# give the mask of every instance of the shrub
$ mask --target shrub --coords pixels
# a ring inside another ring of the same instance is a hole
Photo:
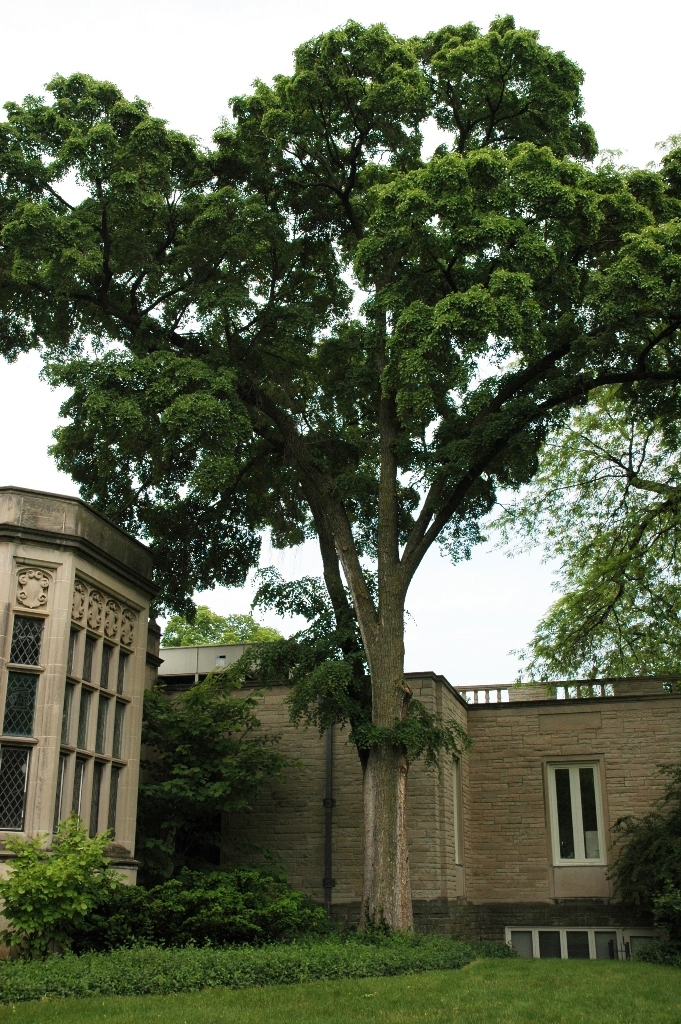
[[[681,943],[672,941],[653,941],[644,945],[635,955],[634,960],[681,968]]]
[[[612,873],[618,895],[624,901],[654,911],[656,923],[666,928],[672,941],[681,943],[681,764],[660,766],[660,770],[668,779],[663,798],[659,802],[656,810],[640,818],[628,817],[618,820],[615,829],[619,851]]]
[[[3,911],[11,926],[0,935],[3,942],[26,956],[40,956],[55,948],[69,949],[73,931],[80,926],[93,906],[103,900],[113,898],[123,888],[103,856],[103,851],[109,840],[109,832],[90,839],[79,818],[74,815],[59,824],[51,851],[45,848],[46,835],[40,835],[34,839],[22,840],[17,837],[6,839],[6,847],[15,854],[8,877],[0,880],[0,898],[3,902]]]
[[[656,924],[666,928],[672,941],[677,947],[681,954],[681,890],[668,885],[664,892],[653,898],[653,904]]]
[[[73,947],[76,952],[113,949],[118,946],[140,944],[173,946],[242,943],[260,944],[293,937],[302,933],[326,930],[328,926],[325,911],[281,879],[257,870],[218,871],[207,874],[185,869],[175,878],[153,888],[125,887],[109,890],[72,933]]]
[[[278,738],[262,731],[256,712],[262,694],[237,695],[238,686],[223,672],[216,672],[170,700],[161,685],[145,691],[142,741],[152,756],[142,763],[143,770],[139,790],[137,852],[142,861],[145,881],[158,885],[182,867],[202,868],[219,864],[222,814],[249,810],[266,779],[282,776],[287,760],[275,749]]]
[[[205,948],[163,949],[151,947],[139,949],[121,949],[108,953],[92,953],[82,956],[68,955],[35,962],[21,961],[0,963],[0,1004],[46,998],[121,995],[147,995],[192,992],[215,987],[242,988],[330,979],[376,977],[458,968],[482,957],[510,957],[515,954],[508,946],[491,943],[469,943],[433,936],[401,936],[367,944],[356,937],[344,941],[336,937],[311,942],[224,949]]]

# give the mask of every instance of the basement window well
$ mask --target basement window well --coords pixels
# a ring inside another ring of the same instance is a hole
[[[605,926],[601,928],[517,927],[510,926],[505,928],[506,940],[520,958],[586,959],[596,959],[625,960],[636,954],[643,946],[657,937],[653,929],[615,928]]]

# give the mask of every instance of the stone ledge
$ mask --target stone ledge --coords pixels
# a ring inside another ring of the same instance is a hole
[[[653,927],[652,915],[642,912],[640,908],[598,899],[519,903],[493,903],[473,904],[465,901],[442,899],[434,900],[413,900],[414,928],[417,932],[447,935],[457,938],[478,941],[505,941],[506,926],[559,927]],[[332,903],[331,914],[333,920],[346,927],[355,927],[359,920],[361,903]]]

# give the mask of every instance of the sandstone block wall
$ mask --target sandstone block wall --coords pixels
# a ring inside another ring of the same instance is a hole
[[[659,763],[678,761],[681,750],[681,697],[677,695],[642,695],[566,702],[549,701],[491,706],[479,705],[468,707],[468,725],[473,744],[469,759],[470,787],[466,815],[469,826],[465,855],[468,898],[474,902],[528,902],[567,898],[609,898],[613,893],[605,878],[608,869],[552,867],[548,808],[547,765],[555,761],[584,760],[599,764],[604,818],[607,836],[619,816],[646,813],[662,793],[665,781],[656,770]],[[558,873],[568,870],[574,874],[570,888],[561,890],[562,881]],[[613,852],[609,842],[606,860],[612,864]]]
[[[548,765],[553,762],[587,761],[597,765],[601,787],[604,825],[610,845],[610,829],[619,816],[648,812],[665,787],[656,765],[677,760],[681,751],[681,696],[658,692],[570,701],[538,700],[491,705],[466,705],[445,679],[430,672],[406,676],[415,696],[429,708],[457,721],[467,729],[473,744],[456,768],[452,759],[443,756],[439,770],[429,770],[419,761],[410,767],[407,814],[409,850],[415,917],[418,927],[497,938],[503,937],[503,924],[521,923],[600,922],[613,895],[606,873],[613,853],[609,844],[606,866],[566,867],[553,866],[548,801]],[[281,734],[280,748],[293,762],[285,778],[267,783],[252,813],[232,815],[225,822],[224,864],[271,863],[283,869],[292,883],[322,903],[324,868],[325,741],[316,731],[291,726],[285,701],[289,688],[282,686],[266,691],[258,713],[265,730]],[[357,919],[362,895],[362,776],[358,757],[345,729],[334,728],[333,901],[335,916],[351,922]]]

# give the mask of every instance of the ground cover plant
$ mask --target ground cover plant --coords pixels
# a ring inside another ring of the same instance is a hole
[[[212,987],[244,988],[350,977],[377,977],[422,971],[460,968],[480,957],[510,958],[513,952],[503,944],[461,942],[442,937],[402,934],[365,937],[354,935],[330,937],[324,940],[253,947],[203,948],[192,947],[163,949],[158,947],[124,948],[108,953],[56,956],[41,960],[6,961],[0,965],[0,1003],[15,1003],[49,998],[82,997],[93,995],[149,995],[199,991]]]
[[[122,998],[118,997],[57,1000],[0,1007],[0,1020],[20,1024],[160,1024],[271,1024],[272,1020],[280,1024],[376,1024],[571,1024],[678,1024],[681,999],[681,972],[641,963],[569,961],[479,960],[461,970],[407,975],[402,977],[355,979],[234,991],[218,989],[192,994]]]

